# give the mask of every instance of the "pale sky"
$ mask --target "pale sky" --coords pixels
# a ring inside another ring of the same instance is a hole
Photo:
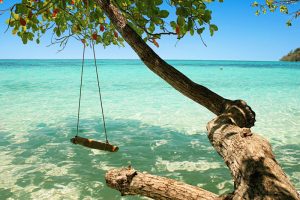
[[[205,33],[203,37],[208,47],[204,47],[198,35],[193,37],[189,36],[183,39],[176,44],[177,41],[175,37],[165,37],[159,40],[160,47],[158,48],[150,44],[159,55],[166,59],[218,60],[277,60],[291,50],[300,47],[300,20],[294,22],[292,27],[288,27],[284,24],[290,17],[279,13],[263,15],[259,17],[255,15],[255,9],[250,6],[252,1],[246,0],[241,1],[231,0],[225,0],[224,3],[213,3],[209,6],[213,12],[213,23],[219,26],[219,31],[212,37]],[[11,35],[11,30],[4,34],[6,27],[5,21],[8,17],[8,13],[0,17],[0,59],[75,59],[81,57],[82,49],[82,45],[77,41],[71,41],[63,52],[57,53],[58,46],[46,47],[50,42],[50,34],[44,36],[39,45],[32,42],[24,46],[19,37]],[[101,45],[96,48],[98,59],[137,59],[135,52],[134,53],[128,45],[124,48],[114,46],[104,49]],[[4,4],[0,4],[0,10],[6,8],[17,0],[10,1],[4,0]],[[91,59],[92,55],[89,50],[87,57]]]

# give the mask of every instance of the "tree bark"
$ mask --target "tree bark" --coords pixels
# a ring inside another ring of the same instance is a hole
[[[155,73],[177,90],[189,98],[202,105],[218,116],[207,124],[208,136],[212,145],[224,160],[231,171],[234,180],[235,190],[232,194],[223,196],[227,199],[300,199],[299,195],[282,170],[276,161],[269,144],[265,139],[252,133],[250,129],[254,124],[255,120],[255,113],[243,100],[237,100],[233,101],[224,98],[205,87],[194,82],[159,57],[142,39],[128,24],[121,12],[108,0],[94,0],[102,9],[126,41],[133,49],[149,69]],[[192,197],[183,196],[186,199],[192,199],[193,193],[201,195],[206,193],[209,200],[217,197],[213,194],[208,192],[185,184],[164,178],[159,178],[156,176],[141,174],[134,171],[119,171],[115,170],[107,173],[106,178],[108,185],[118,190],[124,195],[140,194],[157,199],[176,199],[176,195],[183,193],[183,195],[187,194]],[[170,187],[177,193],[171,193]]]
[[[176,69],[167,63],[156,54],[144,41],[127,23],[127,21],[116,7],[107,0],[96,0],[96,1],[112,22],[128,44],[130,45],[147,67],[177,90],[189,98],[202,105],[217,115],[221,114],[226,108],[227,103],[232,102],[229,100],[224,98],[205,87],[194,82],[187,77]]]
[[[181,182],[166,178],[152,175],[145,173],[141,173],[129,167],[130,168],[126,168],[110,170],[106,175],[106,179],[107,185],[120,191],[122,195],[134,195],[138,194],[155,199],[170,200],[200,200],[198,199],[209,200],[218,199],[217,195],[210,192],[202,189],[198,187],[192,186]]]
[[[235,190],[233,194],[226,196],[231,199],[273,199],[292,200],[300,199],[300,196],[282,169],[277,162],[273,153],[270,145],[267,140],[260,136],[251,132],[250,128],[241,128],[232,121],[232,113],[224,113],[208,123],[207,127],[209,140],[215,149],[224,160],[226,164],[229,168],[233,177]]]
[[[106,181],[109,186],[120,191],[122,195],[132,195],[137,194],[156,199],[176,199],[181,200],[188,199],[192,200],[201,199],[227,199],[238,200],[242,199],[249,200],[300,200],[300,196],[276,161],[269,143],[263,138],[251,132],[250,128],[239,128],[232,120],[232,113],[226,113],[217,117],[208,123],[207,127],[209,140],[216,150],[221,156],[230,170],[234,181],[234,191],[230,194],[225,194],[218,196],[200,188],[182,183],[177,182],[173,180],[146,174],[139,173],[132,169],[110,170],[106,175]]]
[[[112,4],[109,0],[95,0],[115,26],[125,40],[132,48],[137,54],[147,67],[177,90],[189,98],[202,105],[215,114],[218,115],[222,114],[227,108],[240,101],[233,101],[224,98],[205,87],[194,82],[187,77],[179,71],[167,63],[154,52],[134,30],[127,23],[127,21],[117,7]],[[255,113],[245,104],[246,105],[239,104],[242,113],[237,123],[242,127],[253,127],[255,120]]]

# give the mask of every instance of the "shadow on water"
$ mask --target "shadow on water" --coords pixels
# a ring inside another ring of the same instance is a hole
[[[0,189],[0,195],[13,198],[24,197],[32,198],[31,194],[43,190],[57,190],[55,194],[60,194],[62,198],[71,198],[74,193],[74,199],[88,197],[100,199],[121,199],[120,194],[106,186],[104,178],[106,171],[113,168],[131,165],[138,170],[181,180],[194,185],[198,185],[217,194],[221,190],[232,190],[230,173],[221,159],[211,146],[205,133],[194,135],[186,135],[178,131],[167,128],[145,124],[140,121],[132,120],[107,120],[110,143],[118,145],[120,149],[117,153],[112,153],[88,149],[78,145],[73,145],[69,141],[76,133],[76,119],[69,119],[59,124],[50,124],[40,123],[28,133],[27,141],[18,144],[13,142],[2,142],[12,140],[11,135],[7,134],[0,134],[0,149],[5,147],[5,151],[11,152],[14,156],[10,164],[17,169],[17,180],[15,184],[19,191],[14,193],[12,188]],[[80,136],[101,140],[105,140],[102,129],[96,118],[89,120],[81,120],[81,127]],[[139,197],[127,197],[124,199],[142,199]]]

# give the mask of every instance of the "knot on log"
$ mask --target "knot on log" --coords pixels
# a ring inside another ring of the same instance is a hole
[[[238,126],[241,127],[251,128],[254,124],[256,120],[255,119],[255,112],[250,108],[252,107],[248,106],[246,102],[242,100],[236,100],[234,101],[230,101],[227,103],[226,104],[224,114],[227,114],[230,119]]]
[[[247,136],[252,136],[253,134],[249,128],[242,128],[240,133],[242,138],[249,137]]]
[[[243,101],[237,101],[229,106],[226,112],[220,115],[208,123],[207,127],[209,139],[218,153],[222,156],[226,164],[229,168],[234,179],[235,190],[232,196],[224,196],[228,199],[232,198],[233,200],[240,199],[287,199],[300,200],[300,198],[296,191],[276,161],[270,145],[267,140],[258,135],[252,133],[250,129],[244,126],[246,121],[247,115],[244,110],[252,111]],[[239,115],[242,115],[246,118],[239,120]],[[254,111],[252,114],[248,114],[248,116],[255,117]],[[244,104],[244,108],[240,106]]]
[[[114,188],[120,191],[121,193],[121,195],[126,195],[129,190],[132,180],[137,174],[136,170],[130,167],[126,168],[116,169],[114,169],[107,172],[105,177],[107,185],[112,188]]]

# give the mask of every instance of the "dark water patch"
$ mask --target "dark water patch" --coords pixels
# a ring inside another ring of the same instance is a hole
[[[59,185],[66,186],[70,185],[76,188],[82,198],[89,196],[93,198],[114,199],[120,199],[119,193],[108,188],[105,184],[104,176],[108,169],[127,166],[130,164],[139,171],[146,171],[150,173],[180,180],[193,185],[201,185],[202,188],[217,193],[221,190],[229,191],[233,190],[230,173],[220,156],[216,153],[209,142],[205,133],[193,135],[186,135],[182,132],[168,128],[146,124],[137,120],[118,119],[118,120],[107,119],[107,125],[109,140],[111,143],[119,146],[120,150],[116,153],[100,152],[96,150],[92,151],[89,149],[78,145],[74,145],[69,142],[70,138],[76,135],[76,120],[70,118],[58,124],[39,123],[29,131],[28,141],[18,144],[10,144],[6,145],[6,151],[15,152],[15,158],[12,163],[16,166],[28,165],[17,172],[22,175],[17,181],[16,185],[24,188],[34,186],[44,190],[56,189]],[[279,158],[287,158],[290,162],[279,159],[285,171],[289,174],[295,173],[295,167],[289,165],[299,163],[299,147],[296,145],[283,145],[281,146],[276,146],[275,151]],[[104,141],[105,139],[101,125],[99,125],[99,119],[82,119],[80,125],[81,129],[80,136]],[[176,167],[171,170],[167,170],[175,163],[184,163],[187,162],[192,163],[194,169],[181,168]],[[194,167],[198,161],[205,163],[215,163],[216,165],[199,170]],[[138,197],[127,197],[124,199],[141,199]],[[3,191],[7,196],[11,195],[8,191]],[[291,177],[292,182],[297,181],[295,177]],[[31,157],[35,158],[30,162]]]
[[[12,139],[12,135],[11,137],[10,132],[6,131],[1,131],[0,129],[0,148],[3,147],[10,145],[11,142],[9,141]]]
[[[12,81],[0,82],[0,89],[11,93],[15,93],[24,94],[33,92],[38,91],[47,91],[48,89],[50,92],[53,88],[53,86],[51,84],[43,82],[37,82],[25,81],[17,80],[19,81],[14,80]]]
[[[92,196],[93,198],[114,199],[117,195],[120,199],[118,192],[108,189],[105,185],[104,175],[107,169],[131,165],[138,170],[177,179],[181,179],[193,185],[202,184],[204,188],[213,192],[219,192],[214,183],[230,180],[230,173],[217,153],[207,149],[211,148],[207,138],[205,134],[193,135],[185,135],[181,132],[167,128],[147,124],[134,120],[107,120],[110,143],[120,146],[119,152],[115,153],[108,153],[104,152],[94,154],[91,150],[81,146],[71,144],[68,140],[76,134],[76,125],[74,119],[70,119],[65,122],[63,127],[52,124],[42,123],[38,124],[29,132],[28,141],[18,144],[11,144],[7,146],[7,150],[12,152],[16,149],[22,153],[15,154],[15,158],[12,163],[16,166],[29,165],[30,167],[20,169],[19,174],[23,174],[16,184],[21,187],[28,187],[33,185],[42,189],[51,189],[56,187],[56,184],[66,185],[71,184],[76,185],[82,196]],[[196,162],[199,160],[207,160],[207,162],[219,162],[221,167],[219,169],[209,169],[204,172],[198,171],[188,171],[184,170],[168,171],[162,170],[157,166],[158,158],[172,162],[185,162],[183,161]],[[80,136],[87,137],[104,141],[104,137],[102,129],[98,123],[98,119],[93,119],[89,120],[83,119],[80,125],[85,128],[80,132]],[[99,188],[94,188],[86,191],[84,188],[90,188],[92,183],[98,183],[100,182],[104,185]],[[29,161],[32,156],[35,160],[30,163]],[[191,145],[191,140],[198,145]],[[166,142],[160,144],[161,140]],[[139,197],[135,197],[132,199],[139,199]]]
[[[14,195],[14,191],[13,193],[12,188],[0,188],[0,193],[1,199],[8,199],[10,198]]]
[[[5,69],[22,68],[26,69],[33,68],[53,68],[72,67],[70,68],[76,67],[80,67],[82,61],[79,59],[56,59],[50,60],[44,59],[40,60],[32,59],[25,60],[19,59],[21,60],[0,60],[0,69]],[[97,64],[102,67],[106,67],[108,65],[111,67],[115,67],[124,66],[128,67],[133,66],[138,66],[145,65],[139,60],[113,60],[97,59]],[[85,62],[85,67],[94,67],[94,60],[92,59],[86,59]]]

